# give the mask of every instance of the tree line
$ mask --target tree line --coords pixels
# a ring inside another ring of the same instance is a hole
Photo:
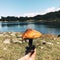
[[[7,22],[12,21],[17,21],[22,22],[26,21],[24,22],[28,21],[29,22],[30,21],[35,22],[39,21],[37,22],[60,22],[60,10],[58,11],[47,13],[43,15],[37,15],[33,17],[26,17],[28,16],[25,17],[21,16],[21,17],[9,16],[6,17],[2,16],[1,17],[0,21],[9,21]]]

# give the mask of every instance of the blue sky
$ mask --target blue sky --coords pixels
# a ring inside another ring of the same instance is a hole
[[[39,14],[43,14],[48,12],[60,10],[60,0],[0,0],[0,16],[33,16]]]

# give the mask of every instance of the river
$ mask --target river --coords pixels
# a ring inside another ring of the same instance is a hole
[[[31,23],[22,22],[24,23],[20,22],[0,22],[0,32],[24,32],[27,28],[31,28],[39,31],[42,33],[46,33],[59,35],[60,33],[60,24],[46,24],[34,23],[29,22]]]

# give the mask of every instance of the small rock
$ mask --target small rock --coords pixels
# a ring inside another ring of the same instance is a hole
[[[3,48],[3,50],[7,50],[7,48]]]
[[[0,34],[0,36],[3,36],[3,34]]]
[[[45,47],[41,46],[41,50],[42,49]]]
[[[22,43],[22,41],[16,39],[12,39],[12,42],[15,43]]]
[[[57,42],[57,44],[60,44],[60,42]]]
[[[46,41],[43,41],[43,44],[46,44]]]
[[[3,42],[3,43],[8,44],[10,44],[10,39],[5,39]]]
[[[18,40],[22,40],[22,38],[18,38]]]
[[[19,41],[19,43],[22,43],[22,41]]]
[[[10,34],[13,36],[15,36],[16,33],[14,32]]]
[[[47,44],[52,45],[54,44],[50,42],[46,42],[48,43]]]

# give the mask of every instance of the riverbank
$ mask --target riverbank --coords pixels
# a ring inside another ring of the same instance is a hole
[[[28,42],[23,41],[22,43],[22,37],[21,39],[22,33],[20,32],[0,32],[0,60],[17,60],[23,56],[25,55],[25,49],[26,51],[25,47],[28,46]],[[37,51],[36,60],[60,60],[60,37],[55,36],[57,35],[47,34],[42,34],[44,35],[40,38],[34,39],[33,43],[36,47]]]

